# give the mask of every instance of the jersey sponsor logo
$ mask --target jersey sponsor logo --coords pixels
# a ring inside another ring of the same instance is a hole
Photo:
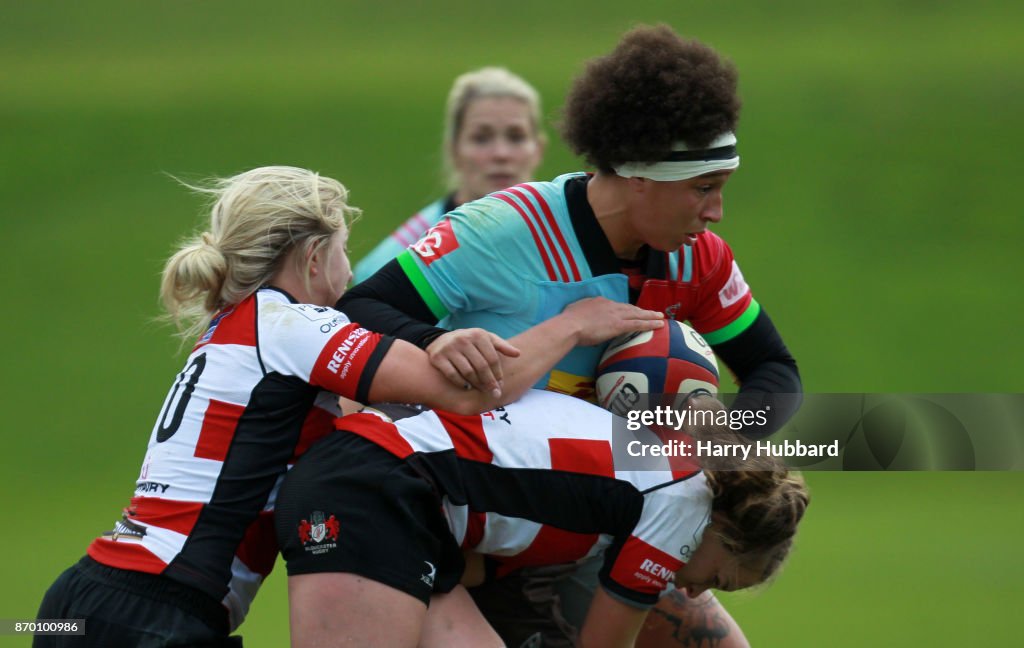
[[[290,306],[296,311],[311,321],[317,321],[332,317],[337,318],[336,312],[331,307],[318,306],[307,304],[297,304]]]
[[[489,419],[493,421],[499,420],[511,426],[512,424],[505,407],[499,407],[494,410],[483,413],[481,416]]]
[[[457,249],[459,245],[449,220],[445,219],[427,231],[421,239],[414,244],[411,248],[428,266],[453,250]]]
[[[650,559],[644,559],[640,566],[640,570],[644,571],[660,581],[667,582],[673,578],[674,574],[673,570],[658,563]]]
[[[352,330],[339,345],[330,358],[327,364],[327,369],[342,378],[346,377],[351,367],[351,358],[357,355],[364,345],[368,342],[369,338],[367,329],[359,327]]]
[[[749,288],[745,281],[737,263],[733,260],[731,273],[729,279],[724,286],[719,292],[719,297],[722,307],[726,308],[736,303],[745,295],[749,292]]]
[[[164,494],[171,485],[167,484],[149,481],[139,481],[135,490],[138,493],[156,493]]]
[[[316,555],[322,554],[335,548],[341,526],[333,514],[328,517],[321,511],[314,511],[311,515],[309,520],[302,519],[298,526],[298,536],[306,551]]]
[[[339,326],[349,323],[348,318],[342,314],[338,314],[327,322],[321,325],[319,329],[321,333],[329,333]]]
[[[693,533],[691,542],[685,544],[681,546],[679,553],[684,562],[689,562],[695,549],[699,546],[706,528],[711,523],[711,515],[709,511],[696,527]]]
[[[684,565],[679,559],[632,535],[625,543],[620,551],[610,574],[612,579],[633,590],[650,594],[662,591],[674,578],[674,572]]]

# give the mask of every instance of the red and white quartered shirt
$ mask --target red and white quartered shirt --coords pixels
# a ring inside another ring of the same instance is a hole
[[[87,550],[90,557],[108,566],[167,576],[208,593],[227,607],[232,630],[241,623],[260,584],[273,567],[277,551],[272,518],[276,492],[288,468],[314,440],[331,431],[333,417],[338,416],[337,395],[365,402],[373,376],[393,339],[363,329],[332,308],[295,303],[285,292],[265,287],[236,306],[217,315],[190,354],[168,394],[152,432],[133,498],[113,530],[96,539]]]
[[[614,596],[640,606],[651,606],[696,549],[710,520],[712,494],[703,473],[694,461],[681,457],[652,459],[639,469],[635,463],[627,467],[622,454],[631,439],[657,443],[653,433],[645,428],[627,434],[621,418],[613,434],[614,414],[578,399],[547,391],[533,390],[519,401],[481,415],[465,416],[429,410],[395,420],[389,407],[338,418],[337,428],[358,434],[412,464],[440,491],[450,530],[461,546],[489,556],[499,576],[521,567],[576,562],[604,552],[604,564],[599,576],[603,586]]]

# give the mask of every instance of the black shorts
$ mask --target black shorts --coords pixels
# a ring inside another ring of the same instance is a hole
[[[109,648],[118,647],[151,648],[190,647],[197,648],[242,647],[241,637],[228,637],[228,622],[226,609],[218,601],[191,587],[161,576],[109,567],[86,557],[58,577],[45,594],[37,616],[41,619],[85,619],[85,634],[73,636],[36,635],[32,644],[34,648]]]
[[[290,575],[331,572],[353,573],[398,589],[428,604],[431,594],[448,592],[458,583],[464,569],[461,551],[450,531],[442,509],[441,496],[430,483],[403,460],[356,434],[338,431],[319,441],[304,454],[285,478],[276,501],[275,522],[278,542]]]

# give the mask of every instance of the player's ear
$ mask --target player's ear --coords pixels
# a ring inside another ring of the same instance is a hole
[[[306,251],[306,258],[308,259],[309,275],[312,277],[319,274],[321,261],[324,256],[324,251],[322,247],[314,246],[310,246]]]

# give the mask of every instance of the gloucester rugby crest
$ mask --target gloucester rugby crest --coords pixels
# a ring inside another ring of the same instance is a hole
[[[336,547],[340,526],[338,521],[333,514],[328,517],[321,511],[314,511],[311,515],[309,520],[303,519],[298,526],[298,535],[306,551],[316,554],[324,553]]]

